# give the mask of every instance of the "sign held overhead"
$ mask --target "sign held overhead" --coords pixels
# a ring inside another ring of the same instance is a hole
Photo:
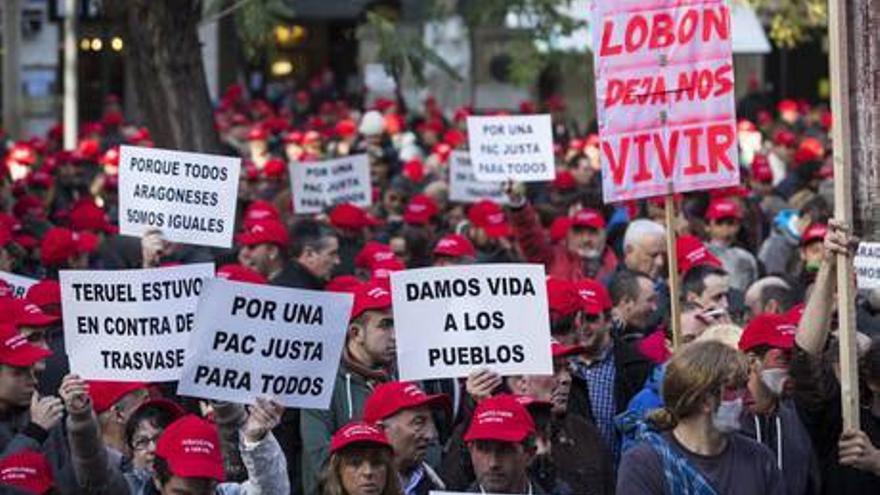
[[[319,162],[298,162],[289,164],[294,211],[298,213],[320,213],[340,203],[351,203],[361,207],[369,207],[372,203],[372,197],[368,155],[362,154]]]
[[[508,116],[469,116],[467,121],[470,155],[474,174],[478,180],[488,182],[503,182],[510,179],[523,182],[550,181],[555,178],[555,169],[551,118],[548,114],[538,115]]]
[[[139,237],[149,230],[158,229],[168,241],[227,248],[232,246],[241,158],[124,145],[120,149],[119,176],[119,222],[121,234]]]

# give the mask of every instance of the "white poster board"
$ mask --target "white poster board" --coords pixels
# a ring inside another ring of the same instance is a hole
[[[294,212],[299,213],[320,213],[340,203],[351,203],[361,207],[369,207],[372,203],[372,196],[368,155],[362,154],[319,162],[290,163],[291,188]]]
[[[351,294],[301,290],[212,279],[206,285],[199,306],[195,327],[187,354],[185,367],[178,385],[178,393],[189,396],[242,403],[253,403],[258,396],[271,396],[287,407],[327,409],[330,403],[353,300]]]
[[[178,380],[184,361],[184,354],[194,323],[197,304],[205,280],[214,276],[214,264],[205,263],[171,267],[135,270],[76,270],[60,271],[60,277],[65,344],[72,372],[92,380],[158,382]]]
[[[555,171],[552,126],[550,114],[537,115],[507,116],[471,116],[467,118],[468,133],[470,154],[474,173],[479,181],[500,182],[511,179],[522,182],[539,181],[552,181],[555,177]]]
[[[463,203],[474,203],[483,200],[490,200],[505,206],[508,202],[507,195],[503,192],[503,182],[484,182],[478,181],[473,171],[469,153],[465,151],[453,151],[450,156],[449,180],[450,184],[450,200]]]
[[[12,296],[19,299],[24,298],[29,288],[38,282],[38,280],[4,271],[0,271],[0,279],[6,282],[10,287],[12,291]]]
[[[406,270],[391,274],[393,306],[396,334],[398,368],[401,380],[414,381],[426,379],[463,377],[480,368],[488,368],[503,375],[536,374],[552,374],[552,357],[544,266],[531,264],[488,264]]]
[[[121,234],[139,237],[149,230],[158,228],[169,241],[226,248],[232,247],[241,158],[134,146],[121,146],[120,151],[119,174],[119,225]]]
[[[861,242],[859,246],[858,250],[854,259],[854,268],[857,278],[857,285],[859,289],[880,289],[880,243]]]

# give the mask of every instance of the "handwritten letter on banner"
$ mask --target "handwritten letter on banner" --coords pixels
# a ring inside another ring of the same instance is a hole
[[[683,3],[677,0],[620,0],[593,2],[592,23],[596,58],[595,69],[604,201],[614,202],[668,194],[671,185],[675,193],[724,187],[739,184],[736,131],[730,12],[724,0],[707,0]]]

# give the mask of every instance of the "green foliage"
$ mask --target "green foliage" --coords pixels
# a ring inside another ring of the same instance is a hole
[[[242,42],[243,53],[247,59],[253,62],[258,62],[265,58],[272,58],[276,49],[273,39],[273,29],[278,23],[292,20],[296,17],[294,11],[282,0],[209,0],[205,5],[203,18],[209,20],[215,20],[228,15],[234,15],[238,34]]]
[[[769,35],[776,45],[782,48],[793,48],[802,43],[811,40],[816,33],[823,32],[827,22],[828,8],[826,0],[745,0],[748,4],[755,8],[761,18],[769,21],[770,30]]]
[[[408,33],[401,30],[393,23],[383,16],[373,12],[367,12],[367,25],[378,38],[379,51],[378,58],[388,73],[399,83],[404,74],[410,74],[420,86],[426,84],[425,69],[427,65],[432,65],[440,69],[457,81],[461,81],[462,77],[435,51],[423,43],[421,33]]]

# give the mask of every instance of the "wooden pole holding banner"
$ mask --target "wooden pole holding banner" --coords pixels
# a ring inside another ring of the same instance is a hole
[[[852,227],[852,208],[851,165],[852,161],[848,66],[848,54],[846,0],[829,0],[829,62],[832,93],[831,102],[833,120],[832,129],[834,181],[834,215],[836,219]],[[843,424],[844,429],[860,429],[859,415],[858,358],[857,354],[854,297],[855,292],[852,266],[849,257],[840,253],[837,257],[837,285],[839,329],[840,375]]]
[[[665,215],[668,275],[668,279],[670,304],[670,322],[673,344],[673,348],[677,350],[680,346],[682,342],[681,330],[680,301],[679,297],[680,287],[676,250],[675,209],[674,195],[671,190],[665,197]]]

